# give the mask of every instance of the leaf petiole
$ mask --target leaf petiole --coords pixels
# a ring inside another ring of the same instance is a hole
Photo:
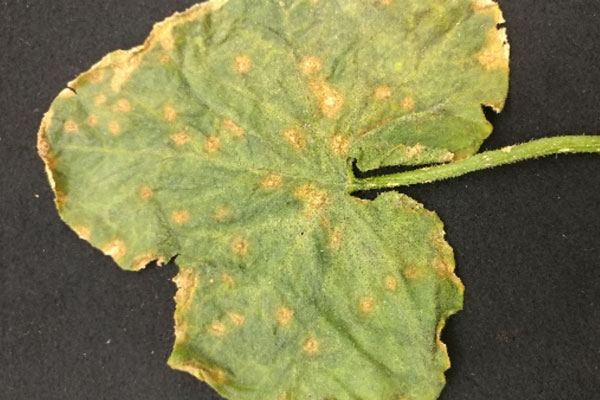
[[[517,145],[505,147],[499,150],[487,151],[456,162],[427,167],[405,172],[361,179],[355,178],[352,173],[348,187],[348,193],[364,190],[382,189],[417,184],[429,183],[459,176],[472,172],[525,160],[554,154],[569,153],[600,153],[600,136],[590,136],[581,135],[577,136],[560,136],[540,139]]]

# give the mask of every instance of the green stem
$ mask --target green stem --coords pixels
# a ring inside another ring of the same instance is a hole
[[[522,144],[506,147],[500,150],[483,152],[462,160],[445,164],[422,168],[406,172],[362,179],[357,179],[351,174],[352,179],[348,187],[349,193],[361,190],[382,189],[416,184],[429,183],[436,181],[460,176],[472,172],[528,159],[555,154],[566,153],[600,153],[600,136],[560,136],[541,139]]]

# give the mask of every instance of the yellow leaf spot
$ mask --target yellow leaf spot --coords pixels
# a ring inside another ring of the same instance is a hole
[[[240,326],[244,325],[245,321],[245,317],[238,313],[232,312],[233,313],[229,313],[229,317],[233,324],[239,327]]]
[[[455,154],[451,152],[447,152],[444,155],[442,160],[445,162],[449,162],[454,160],[455,156]]]
[[[498,29],[494,27],[488,31],[486,45],[477,55],[479,63],[487,70],[507,69],[508,67],[510,47],[508,41],[505,28]]]
[[[310,355],[314,355],[318,353],[319,351],[319,344],[317,340],[313,337],[309,337],[304,341],[303,346],[303,351]]]
[[[206,382],[212,385],[216,385],[218,386],[222,385],[226,382],[227,378],[225,374],[221,369],[209,367],[195,361],[185,361],[187,362],[176,363],[178,364],[173,363],[171,366],[176,369],[189,373],[194,376],[198,379]]]
[[[225,220],[230,216],[231,212],[230,208],[224,207],[219,207],[215,212],[214,216],[217,221],[221,222]]]
[[[331,232],[329,240],[329,246],[333,249],[338,250],[341,246],[343,239],[343,233],[340,227],[337,227]]]
[[[239,126],[230,119],[225,119],[223,123],[223,124],[228,130],[232,132],[234,136],[239,137],[243,136],[246,133],[244,129]]]
[[[492,0],[472,0],[472,8],[476,13],[491,14],[493,15],[494,22],[496,25],[505,22],[505,20],[500,9],[499,4]]]
[[[337,135],[330,138],[329,143],[330,148],[335,155],[340,156],[347,156],[350,146],[350,140],[342,135]]]
[[[185,145],[190,142],[191,138],[189,134],[185,132],[181,132],[171,135],[171,139],[176,146],[181,147]]]
[[[313,184],[305,184],[296,188],[294,192],[294,197],[301,200],[305,203],[305,212],[308,216],[312,215],[322,208],[328,203],[330,196],[326,191],[319,189]]]
[[[120,259],[125,255],[127,250],[124,242],[118,239],[114,239],[116,240],[111,241],[103,246],[102,250],[104,254],[111,257],[116,261]]]
[[[249,244],[247,240],[241,237],[237,237],[232,243],[231,247],[234,253],[240,256],[245,256],[248,252]]]
[[[59,190],[56,190],[55,193],[55,201],[56,207],[60,209],[66,204],[68,199],[66,194],[63,192]]]
[[[364,297],[360,300],[359,307],[360,312],[364,313],[368,313],[372,311],[375,305],[375,300],[371,297]]]
[[[317,57],[313,56],[308,56],[310,57],[305,57],[301,60],[300,65],[301,72],[305,75],[312,75],[321,71],[322,65],[321,61]]]
[[[65,99],[73,98],[75,95],[75,94],[72,89],[66,88],[59,93],[58,98]]]
[[[289,325],[292,320],[294,315],[294,311],[287,307],[283,306],[279,306],[277,310],[277,314],[276,316],[278,324],[282,326],[286,326]]]
[[[343,105],[343,99],[340,93],[323,80],[316,80],[309,83],[309,88],[317,98],[321,112],[328,118],[332,119],[335,118]]]
[[[163,118],[168,122],[174,122],[177,118],[178,115],[176,110],[175,110],[172,106],[168,105],[164,107],[163,112]]]
[[[251,58],[247,55],[239,55],[234,58],[235,69],[238,74],[247,74],[252,68],[252,62]]]
[[[95,96],[94,101],[95,105],[99,106],[105,104],[107,100],[107,99],[106,95],[102,94],[99,94]]]
[[[212,335],[223,337],[226,333],[226,327],[222,322],[218,321],[214,321],[211,325],[209,329],[209,333],[214,334]]]
[[[424,147],[418,143],[413,146],[407,146],[403,149],[405,153],[408,158],[413,158],[419,155],[424,151]]]
[[[216,152],[220,149],[221,145],[220,139],[214,136],[210,136],[205,138],[205,148],[208,153],[212,154]]]
[[[184,224],[188,222],[190,218],[190,212],[187,210],[176,210],[172,212],[171,219],[176,224],[180,225]]]
[[[121,131],[121,129],[120,125],[116,120],[115,122],[114,120],[109,122],[109,127],[108,125],[109,131],[110,133],[115,136],[120,135]]]
[[[277,174],[271,174],[262,180],[260,184],[261,188],[266,189],[273,189],[278,188],[282,186],[283,180],[282,176]]]
[[[167,64],[170,60],[170,56],[168,54],[164,53],[159,55],[159,60],[161,63],[162,64]]]
[[[433,267],[439,277],[443,279],[450,277],[453,271],[453,267],[449,264],[447,260],[442,257],[438,256],[433,261]]]
[[[104,78],[104,70],[99,68],[93,68],[87,75],[87,76],[90,82],[97,84],[102,82]]]
[[[119,99],[115,104],[113,108],[114,111],[123,113],[127,113],[131,111],[132,109],[131,105],[129,101],[125,99]]]
[[[294,128],[295,129],[290,129],[284,132],[284,136],[286,141],[293,147],[298,149],[302,149],[306,147],[307,142],[304,133],[299,130]]]
[[[98,122],[98,119],[96,115],[94,114],[89,114],[86,120],[86,122],[89,126],[93,127],[97,126]]]
[[[385,85],[381,85],[383,86],[378,86],[375,90],[374,95],[375,99],[380,101],[389,99],[392,95],[392,91],[390,87]]]
[[[396,278],[392,275],[387,275],[384,280],[384,287],[390,291],[395,291],[397,287],[397,282]]]
[[[401,102],[400,104],[402,108],[406,111],[411,111],[414,109],[415,103],[414,99],[410,96],[406,96]]]
[[[148,253],[150,254],[145,254],[135,258],[133,262],[133,270],[138,271],[144,268],[153,261],[156,260],[158,261],[158,264],[162,264],[164,262],[164,258],[161,257],[153,253]]]
[[[177,291],[175,297],[176,302],[178,310],[187,310],[191,304],[192,296],[197,284],[197,278],[195,273],[190,269],[180,267],[179,273],[173,278],[173,282],[177,285]]]
[[[65,132],[70,133],[77,133],[79,129],[78,124],[74,121],[72,120],[68,120],[64,122],[64,128]]]
[[[153,197],[153,190],[147,186],[143,186],[139,189],[138,193],[139,197],[144,200],[148,200]]]
[[[175,323],[175,343],[181,343],[185,341],[187,337],[187,323],[184,321],[183,316],[190,308],[192,301],[194,292],[196,288],[198,279],[195,273],[190,269],[180,267],[179,272],[173,279],[173,281],[177,287],[177,291],[175,297],[176,302]]]
[[[385,6],[390,6],[392,4],[393,0],[380,0],[381,4]]]
[[[78,237],[84,240],[89,241],[91,237],[91,230],[89,227],[85,226],[81,226],[77,225],[79,226],[73,226],[72,229],[77,233]]]
[[[229,274],[223,274],[222,278],[225,285],[228,289],[232,289],[235,285],[235,281],[233,277]]]
[[[164,35],[164,36],[160,41],[161,47],[165,50],[169,51],[173,49],[175,45],[175,41],[171,33],[169,31],[169,33]]]
[[[405,268],[402,273],[405,278],[409,280],[413,280],[419,277],[419,270],[415,267],[414,266],[410,266]]]
[[[123,61],[114,65],[114,73],[111,82],[111,88],[116,94],[120,91],[122,87],[129,79],[133,73],[139,65],[142,59],[141,52],[140,54],[128,57]]]

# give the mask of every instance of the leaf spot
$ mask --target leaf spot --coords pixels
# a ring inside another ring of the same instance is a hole
[[[331,232],[329,240],[329,245],[332,249],[337,250],[339,250],[341,246],[343,239],[343,233],[340,227],[337,227]]]
[[[77,133],[79,129],[78,125],[75,121],[71,120],[68,120],[64,122],[64,128],[65,132],[73,134],[73,133]]]
[[[321,71],[322,65],[321,61],[317,57],[313,56],[308,56],[310,57],[305,57],[301,60],[300,65],[300,69],[304,75],[313,75]]]
[[[102,250],[104,254],[111,257],[117,261],[125,255],[127,250],[124,242],[118,239],[114,239],[116,240],[111,241],[103,246]]]
[[[107,99],[106,95],[102,94],[99,94],[95,96],[94,101],[95,105],[99,106],[105,104],[107,100]]]
[[[229,312],[229,317],[233,324],[239,327],[245,324],[245,317],[238,313],[232,312],[230,314]]]
[[[147,266],[147,265],[153,261],[158,259],[159,264],[165,260],[153,253],[149,253],[135,258],[133,262],[133,268],[136,272],[142,269]]]
[[[412,146],[407,146],[403,149],[405,153],[408,158],[413,158],[419,155],[424,151],[424,147],[420,144],[416,143],[418,144],[416,144]]]
[[[226,128],[233,133],[234,136],[239,137],[245,135],[246,131],[230,119],[225,119],[223,123],[225,127]]]
[[[176,146],[181,147],[185,145],[190,142],[191,138],[189,134],[185,132],[181,132],[171,135],[171,139]]]
[[[508,68],[508,63],[510,47],[509,46],[505,28],[498,29],[494,27],[487,32],[487,41],[485,46],[477,55],[479,63],[487,70],[495,70]]]
[[[222,277],[223,282],[228,289],[231,289],[235,287],[235,281],[233,277],[229,274],[224,273]]]
[[[405,278],[409,280],[413,280],[419,277],[419,270],[415,267],[414,266],[410,266],[405,268],[402,273]]]
[[[279,325],[284,327],[289,325],[292,320],[294,315],[294,311],[287,307],[282,305],[278,307],[277,312],[277,321]]]
[[[60,209],[61,208],[66,204],[68,199],[66,194],[63,192],[59,190],[56,190],[55,193],[55,203],[58,209],[59,208]]]
[[[148,200],[153,197],[153,191],[150,187],[146,186],[142,186],[139,190],[138,193],[139,197],[144,200]]]
[[[89,72],[88,77],[89,81],[93,83],[97,84],[102,82],[104,78],[104,70],[99,68],[95,68]]]
[[[221,147],[221,143],[219,138],[214,136],[207,136],[205,140],[205,149],[208,153],[213,154],[217,152],[220,148]]]
[[[312,337],[309,337],[304,341],[303,346],[303,351],[308,354],[310,355],[314,355],[318,353],[319,351],[319,344],[316,338]]]
[[[397,289],[397,282],[396,278],[392,275],[387,275],[384,279],[384,285],[386,289],[393,292],[394,291]]]
[[[450,277],[452,273],[452,269],[448,262],[442,257],[438,256],[433,261],[433,267],[439,277],[443,279]]]
[[[226,333],[226,327],[222,322],[218,321],[214,321],[211,325],[209,329],[209,333],[213,335],[221,337],[225,335]]]
[[[163,112],[163,118],[168,122],[174,122],[177,118],[178,115],[176,110],[175,110],[172,106],[168,105],[164,107]]]
[[[114,120],[109,122],[109,127],[108,125],[109,131],[112,135],[116,136],[120,135],[121,131],[121,129],[120,124],[116,121]]]
[[[392,95],[392,91],[390,87],[386,85],[381,85],[383,86],[378,86],[375,90],[374,95],[375,99],[381,101],[389,99]]]
[[[119,99],[115,104],[113,108],[114,111],[122,113],[127,113],[131,111],[132,109],[131,105],[129,101],[125,99]]]
[[[309,216],[313,214],[326,205],[329,200],[329,194],[324,190],[318,189],[315,185],[311,184],[305,184],[296,188],[294,192],[294,197],[301,200],[305,203],[305,213]]]
[[[214,217],[217,221],[221,222],[225,220],[230,216],[231,212],[230,208],[225,207],[221,207],[216,210],[215,211]]]
[[[282,186],[283,180],[282,176],[277,174],[273,174],[269,175],[261,181],[260,186],[261,188],[266,189],[273,189],[278,188]]]
[[[91,237],[91,230],[89,227],[80,225],[78,226],[73,226],[73,230],[75,231],[79,238],[83,239],[84,240],[89,241]]]
[[[75,94],[71,89],[67,88],[65,88],[59,93],[58,98],[63,99],[67,99],[72,98],[76,95]]]
[[[176,210],[172,212],[171,219],[173,222],[179,225],[182,225],[188,222],[190,218],[190,212],[187,210]]]
[[[368,313],[372,311],[375,305],[375,300],[371,297],[364,297],[360,300],[359,307],[360,312],[364,313]]]
[[[175,41],[170,31],[169,33],[164,36],[160,41],[161,47],[165,50],[169,51],[173,49],[175,45]]]
[[[337,135],[330,138],[329,142],[329,146],[333,153],[338,156],[347,156],[350,146],[350,140],[342,135]]]
[[[245,256],[248,252],[249,244],[247,240],[241,237],[237,237],[232,243],[231,247],[234,253],[240,256]]]
[[[318,100],[321,112],[328,118],[332,119],[336,117],[343,104],[343,99],[340,93],[323,80],[317,80],[310,82],[309,87]]]
[[[293,147],[299,149],[304,149],[307,143],[305,135],[299,130],[294,128],[295,129],[290,129],[284,132],[284,136],[286,141]]]
[[[415,106],[415,102],[413,98],[411,96],[407,96],[401,101],[400,106],[406,111],[411,111],[413,110]]]
[[[86,122],[89,126],[93,127],[97,126],[98,122],[98,119],[96,115],[94,114],[89,114],[87,118],[86,117]]]
[[[235,69],[238,74],[243,75],[249,73],[252,68],[252,62],[251,58],[247,55],[239,55],[234,58]]]

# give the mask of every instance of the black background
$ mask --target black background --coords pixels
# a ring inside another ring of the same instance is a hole
[[[136,273],[121,272],[111,260],[78,238],[58,218],[40,160],[35,149],[37,128],[46,108],[66,83],[110,51],[135,46],[143,41],[154,23],[193,4],[194,0],[0,0],[0,398],[8,399],[219,399],[213,391],[189,375],[169,369],[166,362],[173,340],[172,324],[175,264]],[[414,187],[404,191],[438,212],[446,224],[447,238],[456,251],[458,273],[466,285],[465,310],[451,319],[444,334],[453,364],[442,399],[600,399],[600,155],[562,155],[476,173],[450,181]],[[483,147],[491,149],[544,136],[600,132],[600,0],[501,0],[512,46],[511,91],[505,112],[490,116],[497,129]]]

